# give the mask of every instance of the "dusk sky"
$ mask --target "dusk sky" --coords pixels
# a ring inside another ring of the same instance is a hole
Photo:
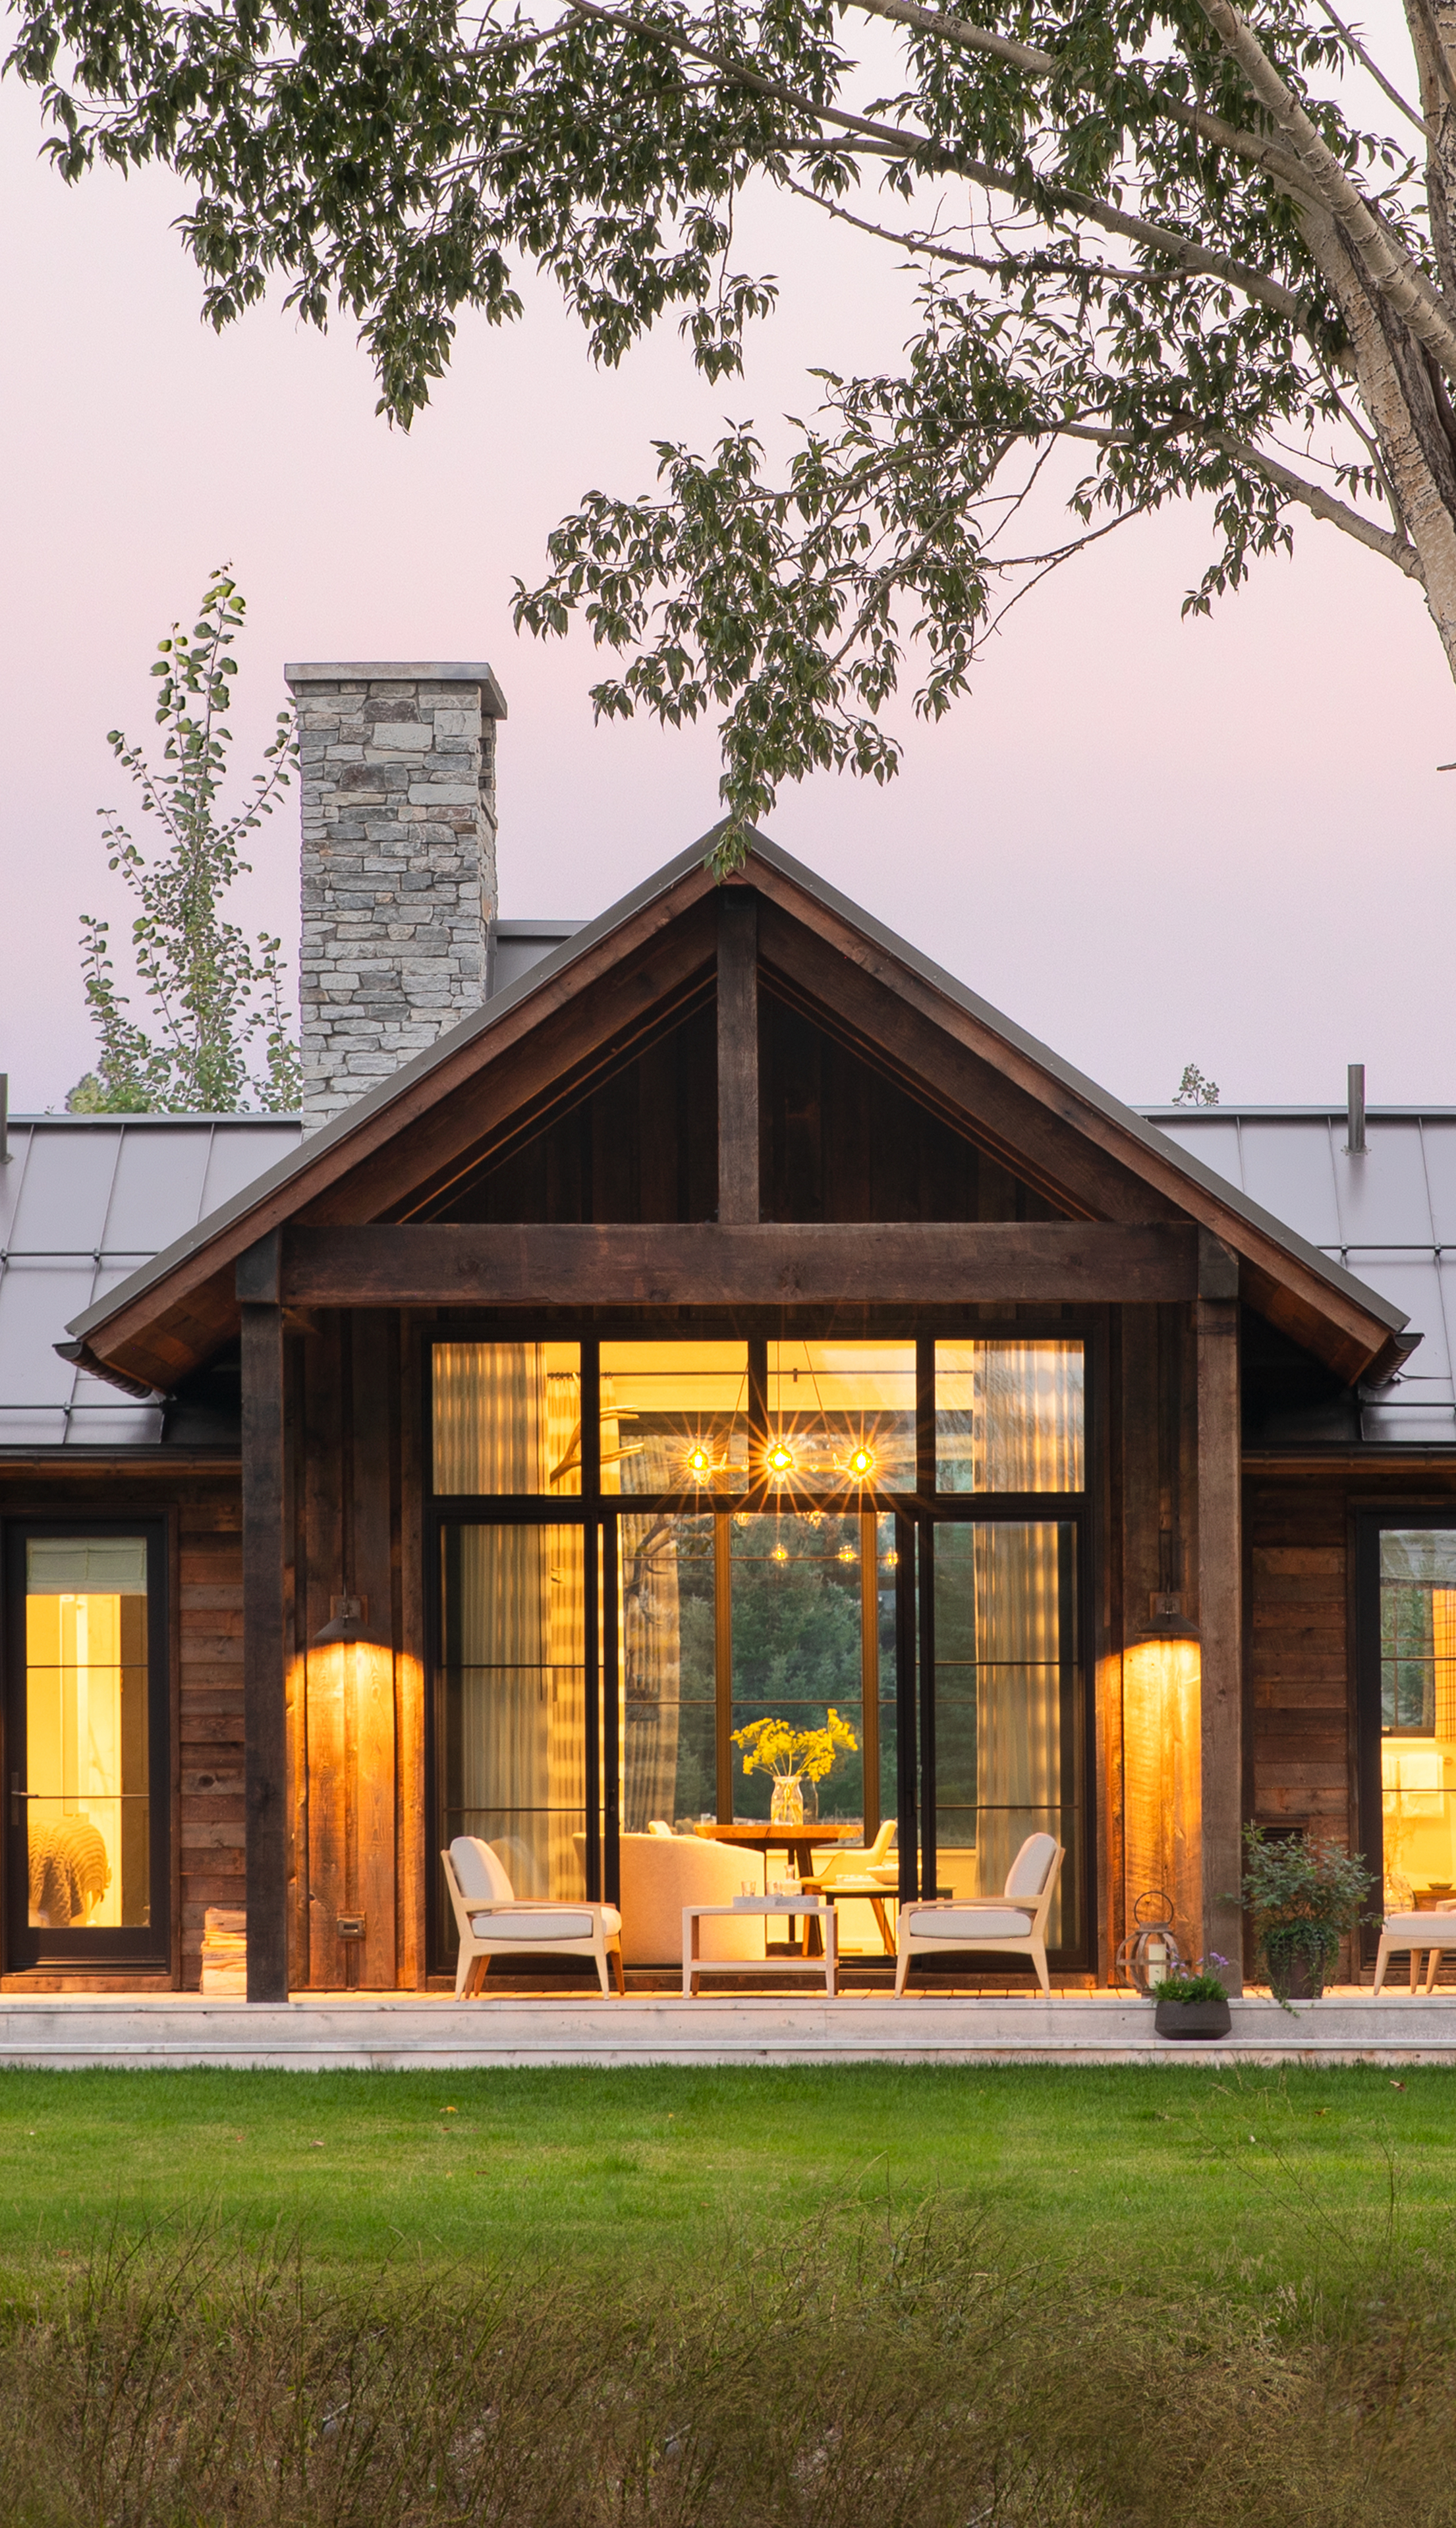
[[[616,374],[593,372],[581,337],[539,289],[525,323],[500,334],[467,316],[452,372],[408,438],[374,418],[375,384],[345,326],[324,339],[269,307],[218,338],[199,324],[200,280],[168,228],[183,198],[170,180],[96,178],[71,192],[38,161],[36,101],[8,81],[0,100],[6,257],[5,810],[10,915],[0,938],[0,1057],[17,1110],[59,1106],[91,1056],[76,940],[81,911],[130,918],[99,848],[96,809],[130,805],[104,733],[150,736],[154,644],[175,613],[191,613],[213,563],[230,560],[249,604],[235,756],[249,769],[280,704],[284,658],[488,658],[509,700],[500,752],[502,913],[592,916],[709,825],[717,814],[714,735],[595,728],[587,696],[594,657],[585,638],[544,648],[510,630],[512,580],[540,576],[546,532],[591,485],[631,494],[650,485],[654,436],[709,441],[721,419],[812,408],[804,362],[862,366],[894,355],[910,302],[891,253],[765,205],[741,261],[784,278],[784,313],[760,333],[747,380],[711,391],[694,380],[670,325]],[[1271,562],[1209,622],[1180,622],[1179,602],[1210,551],[1207,522],[1188,510],[1136,526],[1041,587],[987,655],[970,699],[937,731],[903,718],[906,768],[886,791],[825,776],[785,794],[770,826],[776,838],[1118,1094],[1166,1098],[1190,1059],[1220,1081],[1225,1102],[1339,1099],[1349,1059],[1367,1061],[1371,1102],[1456,1102],[1456,1041],[1429,961],[1456,919],[1456,699],[1419,592],[1326,527],[1299,525],[1294,562]],[[234,912],[296,948],[296,790],[257,842],[257,878]]]

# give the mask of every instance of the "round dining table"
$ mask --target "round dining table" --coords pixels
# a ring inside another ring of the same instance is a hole
[[[801,1880],[814,1876],[813,1847],[862,1841],[862,1827],[852,1822],[806,1821],[801,1824],[772,1823],[762,1820],[737,1820],[732,1822],[701,1821],[693,1829],[701,1837],[743,1848],[767,1858],[775,1849],[785,1851]]]

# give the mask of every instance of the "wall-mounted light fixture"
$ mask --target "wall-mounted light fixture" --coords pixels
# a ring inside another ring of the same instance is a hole
[[[332,1597],[330,1603],[330,1620],[311,1637],[313,1646],[357,1641],[367,1620],[368,1601],[363,1596],[341,1595]]]
[[[1148,1622],[1145,1630],[1147,1636],[1156,1639],[1197,1641],[1201,1638],[1198,1625],[1185,1613],[1182,1594],[1174,1592],[1154,1592],[1150,1594]]]

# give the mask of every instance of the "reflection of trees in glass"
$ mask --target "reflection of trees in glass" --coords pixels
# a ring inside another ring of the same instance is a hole
[[[817,1522],[765,1515],[735,1523],[733,1535],[733,1716],[735,1725],[776,1713],[800,1727],[823,1726],[832,1704],[859,1730],[861,1683],[859,1530],[858,1518],[823,1516]],[[819,1815],[853,1817],[863,1814],[862,1755],[843,1757],[819,1791]],[[763,1774],[745,1775],[735,1765],[735,1806],[744,1817],[767,1817],[771,1785]],[[776,1546],[785,1558],[773,1559]]]
[[[1419,1583],[1398,1583],[1387,1580],[1382,1584],[1380,1608],[1381,1638],[1382,1727],[1389,1732],[1429,1733],[1434,1729],[1433,1626],[1430,1590]]]

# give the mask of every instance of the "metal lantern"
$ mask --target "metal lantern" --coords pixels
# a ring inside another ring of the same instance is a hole
[[[1118,1946],[1115,1966],[1115,1981],[1119,1985],[1129,1984],[1144,1997],[1152,1997],[1156,1983],[1179,1971],[1182,1959],[1172,1930],[1171,1907],[1166,1891],[1156,1888],[1140,1894],[1133,1907],[1134,1926]]]

